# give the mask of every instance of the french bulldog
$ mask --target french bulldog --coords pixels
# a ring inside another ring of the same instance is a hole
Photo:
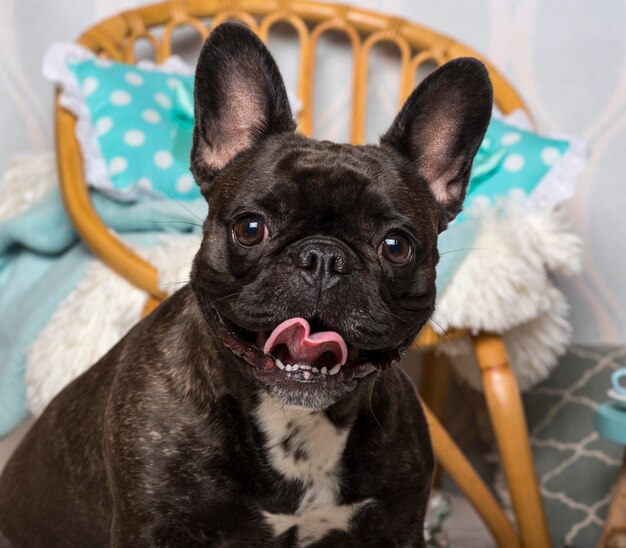
[[[13,547],[347,547],[424,546],[423,526],[434,463],[427,424],[411,380],[393,365],[434,311],[438,235],[462,208],[474,156],[486,131],[492,108],[492,87],[483,64],[470,58],[452,60],[430,75],[414,90],[379,144],[358,146],[316,140],[297,133],[282,78],[270,53],[252,32],[233,22],[216,27],[201,51],[195,81],[195,121],[190,167],[208,205],[202,243],[193,263],[190,282],[139,323],[98,362],[53,399],[13,455],[0,480],[0,531]]]

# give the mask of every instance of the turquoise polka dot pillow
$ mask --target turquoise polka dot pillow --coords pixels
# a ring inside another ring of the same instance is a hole
[[[120,199],[133,200],[157,196],[185,200],[197,199],[200,195],[188,168],[193,126],[193,69],[174,56],[162,64],[128,65],[95,58],[93,52],[74,44],[62,44],[51,47],[44,60],[44,75],[62,88],[61,103],[78,116],[77,135],[82,147],[88,183]],[[474,162],[464,211],[456,220],[462,222],[474,200],[493,201],[519,190],[541,205],[554,205],[570,198],[574,191],[575,177],[586,162],[586,146],[575,140],[544,137],[530,130],[528,121],[518,114],[505,118],[495,113]],[[297,113],[300,107],[290,95],[293,113]]]
[[[63,88],[62,103],[78,116],[77,135],[83,152],[87,183],[119,199],[134,200],[157,196],[185,200],[195,200],[201,196],[188,168],[193,125],[193,69],[177,58],[172,58],[161,65],[148,64],[130,65],[97,58],[89,51],[79,46],[63,44],[52,47],[44,61],[44,74]]]
[[[458,217],[459,222],[466,218],[474,202],[494,204],[501,198],[512,195],[525,197],[528,205],[543,207],[553,207],[571,198],[575,190],[576,177],[586,164],[588,153],[586,144],[575,138],[553,138],[540,135],[529,129],[529,120],[519,111],[506,118],[495,113],[474,161],[464,210]]]

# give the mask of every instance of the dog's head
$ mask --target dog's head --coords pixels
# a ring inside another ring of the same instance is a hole
[[[191,163],[193,173],[209,205],[202,246],[193,263],[192,285],[206,320],[216,329],[224,345],[241,358],[240,364],[275,396],[287,403],[319,408],[327,407],[355,388],[363,378],[389,365],[415,336],[434,310],[438,235],[461,209],[473,159],[488,125],[492,106],[492,91],[487,72],[480,62],[468,58],[451,61],[424,80],[414,91],[378,145],[355,146],[314,140],[297,134],[282,78],[270,53],[255,35],[238,24],[228,23],[217,27],[203,47],[197,68],[195,88],[195,125]]]

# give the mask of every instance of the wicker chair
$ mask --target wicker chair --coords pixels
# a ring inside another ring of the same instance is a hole
[[[397,18],[346,6],[297,0],[178,0],[146,6],[119,14],[88,29],[77,41],[101,56],[124,62],[135,63],[135,45],[138,40],[146,40],[153,46],[158,62],[172,54],[172,32],[180,26],[192,27],[204,39],[213,27],[226,20],[240,20],[267,41],[271,26],[284,22],[294,27],[300,42],[299,75],[297,93],[303,104],[299,117],[299,131],[310,136],[313,130],[313,97],[316,50],[321,34],[332,30],[345,33],[351,43],[354,60],[350,141],[361,144],[365,137],[368,59],[374,46],[382,42],[395,44],[401,57],[400,102],[404,101],[413,88],[417,71],[427,62],[440,64],[459,56],[481,57],[468,48],[449,38],[418,25]],[[432,352],[426,352],[426,365],[421,391],[430,425],[435,452],[439,463],[457,483],[481,516],[499,545],[508,548],[519,546],[538,548],[551,546],[535,472],[520,395],[501,339],[497,334],[481,333],[472,336],[483,381],[485,396],[513,503],[518,529],[510,522],[494,497],[442,426],[433,409],[441,411],[446,391],[446,369]],[[67,210],[79,234],[95,255],[120,275],[147,293],[146,313],[166,297],[159,288],[155,269],[132,251],[108,230],[92,206],[84,179],[81,153],[75,137],[75,118],[56,102],[56,141],[63,196]],[[490,71],[497,106],[505,113],[525,106],[513,89],[484,58]],[[442,339],[429,327],[425,327],[416,342],[421,349],[435,347]],[[467,329],[446,334],[447,338],[467,335]],[[154,33],[155,27],[163,29],[161,37]]]

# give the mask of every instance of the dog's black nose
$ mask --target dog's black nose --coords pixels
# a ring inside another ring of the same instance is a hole
[[[295,261],[296,265],[300,270],[300,274],[309,285],[325,289],[329,289],[338,283],[342,275],[348,274],[351,270],[346,252],[337,244],[325,241],[314,241],[303,245],[297,252]]]

